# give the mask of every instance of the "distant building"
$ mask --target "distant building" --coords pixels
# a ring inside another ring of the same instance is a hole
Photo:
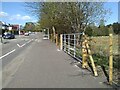
[[[15,25],[11,25],[13,30],[14,30],[18,31],[19,29],[19,25],[17,24],[13,24]]]
[[[1,33],[3,37],[3,35],[8,29],[8,25],[5,24],[7,23],[0,21],[0,35]]]

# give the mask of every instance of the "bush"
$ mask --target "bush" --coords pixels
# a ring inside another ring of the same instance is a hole
[[[85,34],[87,34],[89,36],[93,36],[93,32],[92,34],[93,31],[91,27],[89,25],[86,29]]]

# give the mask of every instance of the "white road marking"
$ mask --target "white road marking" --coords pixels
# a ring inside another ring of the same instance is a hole
[[[30,40],[26,43],[29,43],[33,40]]]
[[[26,44],[25,42],[22,46],[21,44],[21,47],[25,46]]]
[[[31,42],[33,40],[29,40],[29,41],[21,45],[17,44],[18,47],[22,47],[26,45],[26,44]]]
[[[18,44],[17,45],[18,47],[22,47]]]
[[[1,60],[3,58],[16,51],[16,49],[13,50],[2,56],[0,58]]]
[[[42,42],[42,40],[40,39],[35,39],[35,41],[39,43],[40,42]]]

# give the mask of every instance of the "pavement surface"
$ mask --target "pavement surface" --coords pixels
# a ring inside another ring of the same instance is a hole
[[[6,66],[3,70],[3,88],[109,88],[111,87],[103,83],[103,82],[107,81],[106,80],[105,76],[101,77],[94,77],[90,71],[81,69],[82,68],[77,67],[77,65],[75,64],[70,64],[75,60],[62,51],[59,51],[55,44],[48,40],[43,40],[42,38],[42,34],[40,33],[38,33],[33,41],[23,50],[21,54],[20,54],[16,57],[8,64]]]

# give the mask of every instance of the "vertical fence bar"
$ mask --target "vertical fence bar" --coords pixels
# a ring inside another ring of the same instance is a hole
[[[48,39],[50,39],[49,34],[49,28],[46,30],[48,30],[47,33]]]
[[[113,76],[113,53],[111,52],[113,52],[112,48],[113,42],[112,40],[113,36],[112,34],[109,34],[109,84],[113,85],[112,84]]]
[[[68,54],[70,54],[70,35],[68,35]]]
[[[63,34],[61,34],[60,37],[60,50],[63,50]]]
[[[76,55],[76,35],[74,33],[74,58]]]
[[[64,33],[64,51],[66,51],[66,35]]]

